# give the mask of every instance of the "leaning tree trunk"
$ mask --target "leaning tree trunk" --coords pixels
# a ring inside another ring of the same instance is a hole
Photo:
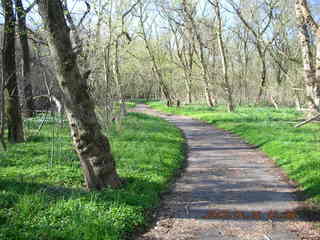
[[[4,11],[5,19],[3,35],[3,51],[2,55],[3,79],[6,84],[6,88],[8,92],[8,97],[6,103],[7,118],[8,134],[8,138],[10,142],[15,143],[24,141],[23,123],[20,110],[19,95],[16,74],[15,49],[15,16],[13,10],[13,4],[11,0],[2,0],[2,4]]]
[[[110,150],[110,145],[107,138],[103,135],[94,110],[94,104],[90,97],[88,92],[87,77],[81,75],[77,62],[77,56],[73,51],[69,33],[70,30],[66,23],[63,7],[60,0],[38,0],[39,12],[48,32],[48,39],[51,52],[57,71],[58,80],[64,96],[66,111],[70,126],[75,148],[80,159],[81,165],[84,170],[86,185],[89,190],[100,190],[106,187],[119,187],[121,183],[115,168],[115,163]]]
[[[33,91],[30,79],[31,70],[30,61],[30,52],[28,40],[28,31],[26,25],[26,16],[27,12],[24,8],[21,0],[16,0],[16,8],[18,19],[18,23],[19,35],[22,51],[22,55],[23,67],[22,71],[23,81],[23,89],[25,101],[23,108],[23,115],[26,117],[32,117],[34,112]]]

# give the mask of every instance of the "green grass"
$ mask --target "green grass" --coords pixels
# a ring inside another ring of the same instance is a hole
[[[87,192],[83,190],[84,181],[78,160],[72,148],[68,127],[54,127],[54,121],[49,120],[39,135],[35,135],[35,130],[39,125],[39,119],[34,119],[26,123],[31,134],[27,143],[10,145],[8,152],[0,152],[0,240],[8,240],[60,240],[100,240],[122,239],[130,237],[135,231],[147,225],[150,218],[148,213],[158,205],[160,193],[166,190],[170,181],[181,166],[184,156],[184,141],[180,131],[163,120],[136,113],[130,113],[121,127],[114,128],[108,133],[111,143],[119,174],[127,183],[120,189],[116,190],[106,189],[101,192]],[[53,142],[53,133],[57,140]]]
[[[269,156],[275,160],[277,164],[283,168],[290,178],[296,181],[304,192],[307,200],[313,203],[320,204],[320,129],[319,123],[314,123],[306,125],[300,128],[294,128],[293,121],[302,118],[301,114],[292,109],[282,109],[278,110],[266,107],[239,107],[235,113],[228,113],[224,107],[210,108],[204,106],[190,105],[179,108],[173,107],[169,108],[158,102],[156,103],[149,103],[153,108],[170,113],[190,116],[194,118],[202,120],[215,125],[216,127],[224,129],[237,134],[250,143],[259,146],[262,151],[266,152]]]
[[[136,105],[136,103],[131,101],[130,102],[126,102],[126,106],[129,108],[134,108]]]

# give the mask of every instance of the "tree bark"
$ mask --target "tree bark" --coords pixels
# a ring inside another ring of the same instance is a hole
[[[22,71],[23,83],[23,88],[25,101],[23,107],[23,115],[26,117],[32,117],[34,112],[33,91],[30,79],[31,68],[30,63],[30,52],[28,40],[28,36],[26,24],[26,16],[27,12],[24,8],[21,0],[15,0],[16,2],[16,10],[18,18],[18,23],[19,35],[22,51],[22,55],[23,67]]]
[[[296,13],[298,25],[300,42],[301,46],[303,63],[304,67],[304,76],[306,88],[306,93],[309,104],[309,108],[310,112],[319,112],[320,102],[320,39],[320,27],[315,21],[312,17],[307,4],[306,0],[296,0]],[[312,52],[310,35],[308,27],[309,27],[315,32],[316,36],[316,60],[314,61],[314,57]]]
[[[75,148],[80,159],[81,165],[84,171],[86,185],[89,190],[100,190],[106,187],[118,187],[122,184],[115,169],[115,163],[110,150],[110,145],[107,138],[103,135],[94,110],[94,104],[89,95],[87,83],[87,77],[81,75],[77,62],[77,57],[72,49],[72,45],[69,34],[70,30],[66,23],[62,3],[58,0],[38,0],[39,12],[48,32],[48,38],[50,50],[56,67],[58,80],[64,96],[66,111],[70,126]]]
[[[8,97],[6,107],[7,116],[8,134],[8,140],[13,143],[23,142],[24,138],[23,123],[21,115],[18,88],[16,74],[15,49],[15,25],[16,19],[13,10],[13,5],[12,0],[2,0],[2,4],[4,11],[5,19],[3,35],[3,51],[2,55],[3,79],[6,84],[6,88],[8,92]]]

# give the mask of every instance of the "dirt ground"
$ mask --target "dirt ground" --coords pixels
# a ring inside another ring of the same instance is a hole
[[[213,240],[320,240],[320,235],[314,228],[312,222],[302,219],[298,213],[302,206],[295,194],[297,190],[286,181],[283,174],[266,155],[262,153],[253,146],[247,144],[237,136],[215,128],[208,124],[187,117],[164,114],[151,109],[147,105],[139,104],[134,111],[161,117],[172,123],[182,130],[187,140],[188,150],[187,167],[172,187],[171,192],[164,197],[162,207],[158,210],[155,223],[149,231],[138,237],[137,240],[185,240],[190,239]]]

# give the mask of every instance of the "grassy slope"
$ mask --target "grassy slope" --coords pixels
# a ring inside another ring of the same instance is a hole
[[[222,128],[237,134],[244,138],[247,142],[257,145],[272,158],[276,160],[277,164],[283,168],[291,179],[297,181],[305,192],[308,200],[320,204],[320,154],[319,150],[320,144],[320,128],[319,124],[310,124],[297,129],[293,128],[293,124],[288,122],[301,118],[300,114],[291,109],[285,109],[277,110],[270,108],[249,108],[241,107],[234,113],[226,113],[224,108],[208,109],[210,108],[202,106],[187,106],[179,108],[174,107],[169,108],[160,103],[149,103],[154,108],[159,110],[176,114],[186,115],[209,122],[220,128]]]
[[[181,165],[183,158],[183,138],[180,131],[162,120],[144,115],[132,113],[126,118],[123,126],[112,130],[109,134],[119,173],[128,183],[120,190],[112,190],[108,189],[102,192],[88,193],[82,190],[83,179],[79,163],[72,149],[68,128],[53,128],[53,124],[47,124],[39,136],[33,136],[27,143],[11,146],[8,152],[0,152],[0,239],[20,239],[31,240],[36,239],[73,240],[99,240],[120,239],[136,230],[137,226],[144,226],[148,220],[146,211],[155,207],[159,200],[159,194],[166,189],[169,181]],[[55,156],[50,160],[52,149],[52,133],[59,139],[55,144]],[[30,129],[36,129],[40,124],[35,119],[28,123]]]

